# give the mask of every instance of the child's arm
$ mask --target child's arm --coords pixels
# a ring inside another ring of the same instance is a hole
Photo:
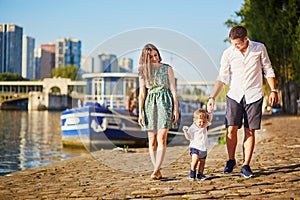
[[[188,132],[188,127],[187,126],[183,126],[183,131],[185,135],[185,138],[188,140],[192,139],[191,138],[189,133]]]
[[[213,118],[213,112],[210,112],[209,115],[208,122],[211,123]]]

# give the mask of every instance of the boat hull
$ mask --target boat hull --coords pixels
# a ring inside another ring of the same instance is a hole
[[[86,106],[86,107],[70,109],[63,112],[61,116],[62,130],[62,140],[64,145],[83,145],[88,148],[96,149],[101,148],[108,146],[110,147],[116,145],[127,145],[138,146],[147,144],[147,133],[144,131],[142,131],[137,122],[137,116],[133,115],[127,110],[110,110],[109,108],[103,107]]]

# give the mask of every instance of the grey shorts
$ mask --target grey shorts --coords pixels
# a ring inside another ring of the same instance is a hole
[[[207,151],[202,151],[195,148],[190,148],[190,154],[192,157],[192,154],[197,154],[198,155],[200,159],[206,159],[207,155]]]
[[[245,97],[242,98],[241,102],[239,102],[239,103],[232,99],[227,96],[226,97],[226,110],[225,123],[226,127],[231,126],[238,126],[238,128],[241,128],[244,120],[244,127],[247,128],[253,129],[255,130],[260,129],[262,114],[262,108],[263,98],[262,98],[255,102],[248,104],[246,104]]]

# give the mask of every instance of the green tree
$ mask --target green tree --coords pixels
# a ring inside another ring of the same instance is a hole
[[[229,19],[224,23],[229,27],[239,24],[243,25],[247,28],[249,37],[252,40],[263,42],[267,47],[269,56],[276,74],[278,87],[282,90],[284,107],[287,112],[296,113],[298,93],[296,88],[300,81],[300,33],[300,0],[282,0],[278,1],[270,0],[245,0],[241,10],[235,13],[234,19]]]
[[[75,65],[71,65],[69,66],[64,66],[52,69],[51,73],[52,77],[71,78],[69,79],[74,80],[75,80],[77,76],[78,70],[76,66]]]
[[[194,87],[193,94],[197,95],[198,96],[202,96],[204,94],[203,90],[199,89],[201,88]]]
[[[0,81],[27,81],[29,80],[24,78],[20,75],[15,73],[6,72],[4,73],[0,73]]]

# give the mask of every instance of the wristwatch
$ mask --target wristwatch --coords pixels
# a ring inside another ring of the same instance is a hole
[[[271,89],[271,92],[278,93],[278,90],[276,89]]]
[[[215,101],[215,98],[211,96],[208,98],[208,100],[213,99],[211,100]]]

